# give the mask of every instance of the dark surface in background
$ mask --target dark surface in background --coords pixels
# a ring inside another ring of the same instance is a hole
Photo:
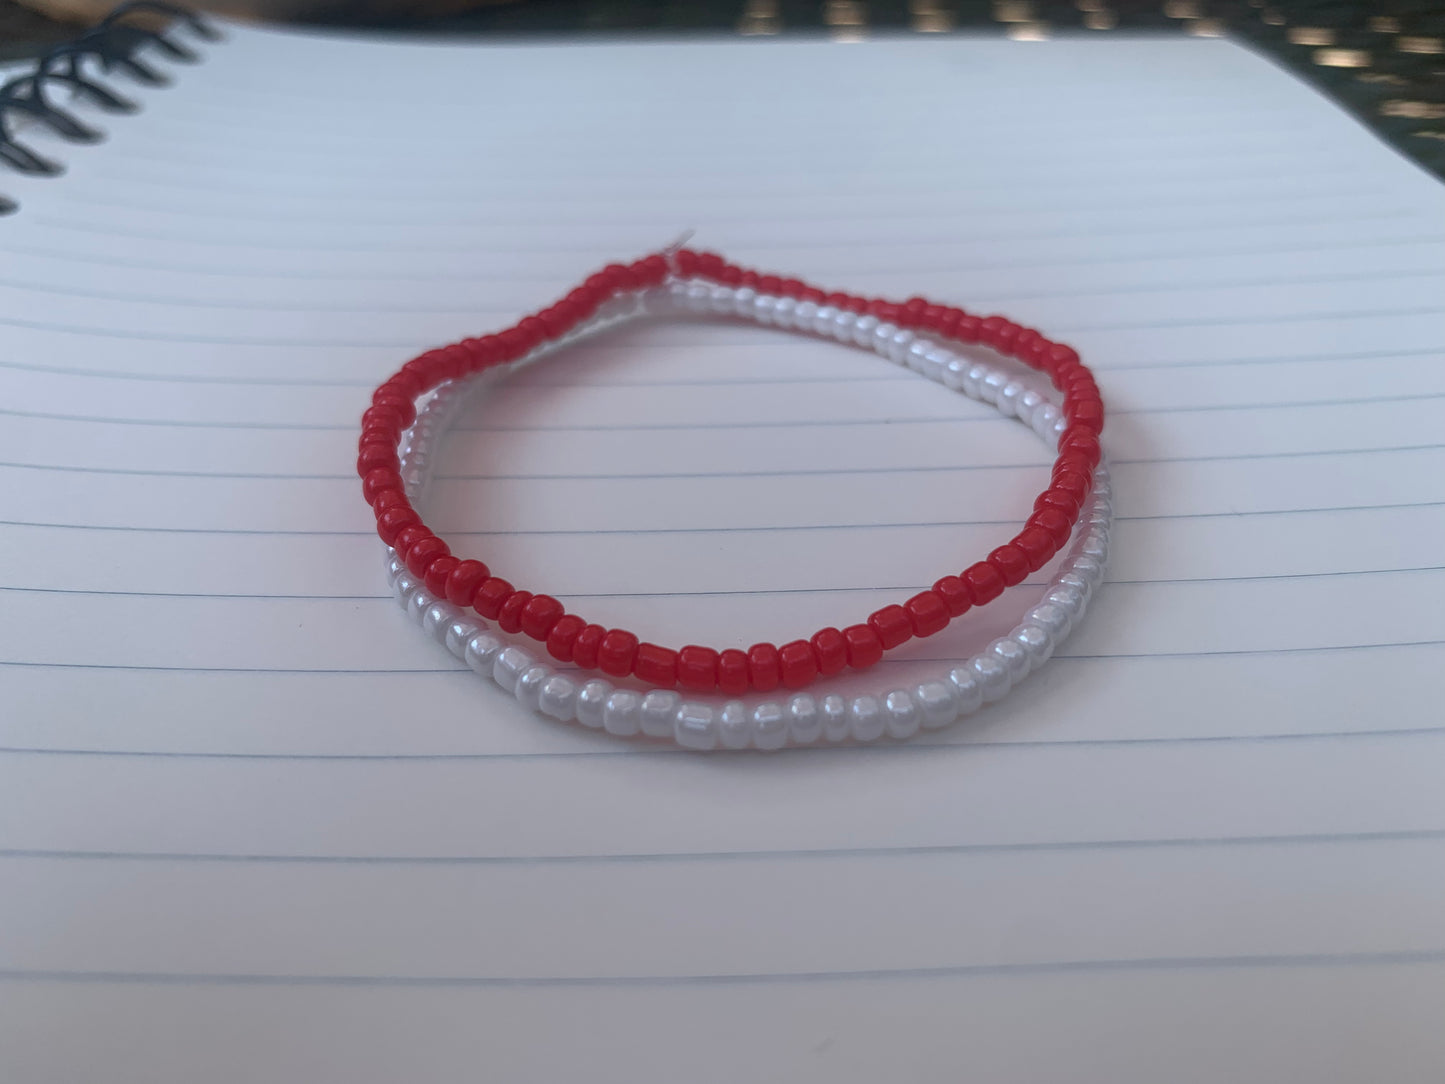
[[[390,33],[488,37],[593,34],[821,34],[986,32],[1024,36],[1150,31],[1233,36],[1265,54],[1328,94],[1381,136],[1437,176],[1445,179],[1445,4],[1438,0],[1385,0],[1381,2],[1239,2],[1096,0],[1030,3],[1025,0],[639,0],[527,0],[484,7],[459,14],[417,15],[428,5],[407,0],[293,0],[292,21],[309,25],[367,27]],[[50,20],[9,0],[0,0],[0,58],[31,55],[74,35],[80,26]]]

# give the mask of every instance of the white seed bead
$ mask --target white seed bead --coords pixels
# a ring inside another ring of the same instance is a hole
[[[734,314],[745,317],[751,315],[754,300],[756,296],[756,291],[749,287],[739,287],[734,292]]]
[[[890,345],[900,329],[896,325],[885,322],[879,322],[874,328],[869,346],[883,357],[888,358]]]
[[[445,643],[449,627],[453,621],[460,618],[460,612],[448,602],[437,601],[427,608],[421,622],[424,632],[439,643]]]
[[[988,654],[975,656],[968,665],[978,680],[985,703],[996,702],[1006,695],[1012,684],[1010,672],[1004,662]]]
[[[428,592],[421,588],[417,588],[412,592],[407,604],[407,613],[414,623],[420,624],[427,610],[435,600]]]
[[[472,637],[466,644],[463,655],[463,660],[470,669],[482,676],[491,678],[496,657],[500,653],[504,646],[498,638],[487,632],[482,631]]]
[[[698,313],[707,311],[710,306],[711,296],[711,290],[704,284],[697,281],[688,286],[682,299],[683,307],[687,312]]]
[[[718,723],[718,732],[719,742],[722,747],[736,750],[750,747],[752,740],[752,717],[744,702],[735,700],[726,703],[719,714]]]
[[[734,292],[731,288],[724,286],[717,286],[712,289],[710,296],[709,311],[718,314],[732,314],[735,310],[735,301]]]
[[[799,330],[812,333],[815,329],[817,315],[819,306],[814,301],[800,301],[795,307],[793,317],[794,327]]]
[[[826,695],[819,704],[823,725],[823,735],[826,740],[832,742],[846,741],[850,732],[850,717],[847,701],[840,695]]]
[[[714,749],[719,741],[717,711],[709,706],[692,702],[679,705],[674,718],[674,738],[678,744],[686,748],[703,751]]]
[[[1006,667],[1009,673],[1011,687],[1029,673],[1029,657],[1020,644],[1009,638],[999,638],[991,642],[986,650],[988,655],[996,659]]]
[[[1019,417],[1019,401],[1027,389],[1017,381],[1010,381],[1000,390],[998,404],[999,410],[1009,416]]]
[[[940,374],[940,380],[947,387],[955,391],[962,391],[970,365],[966,359],[955,356],[944,366]]]
[[[480,631],[480,627],[474,623],[464,618],[458,618],[450,623],[447,628],[444,641],[447,650],[456,658],[464,660],[468,641]]]
[[[753,745],[760,750],[774,750],[782,747],[787,742],[788,730],[786,711],[779,702],[769,701],[752,708]]]
[[[1007,376],[996,370],[989,370],[982,378],[979,383],[979,396],[983,402],[993,405],[999,405],[1003,388],[1008,384]]]
[[[604,713],[607,700],[614,690],[610,683],[601,679],[595,679],[586,682],[578,692],[575,709],[577,721],[583,726],[594,729],[601,729],[604,724]]]
[[[811,744],[819,740],[823,731],[823,717],[816,699],[811,694],[799,693],[789,700],[787,707],[789,737],[792,743],[802,745]]]
[[[402,572],[393,583],[393,595],[401,604],[405,608],[418,585],[418,581],[408,572]]]
[[[813,328],[814,333],[821,336],[829,336],[832,332],[833,322],[838,310],[830,305],[820,305],[817,310],[814,317]]]
[[[886,722],[882,707],[877,697],[869,695],[855,697],[849,704],[850,736],[860,742],[870,742],[876,740],[885,732]]]
[[[959,716],[959,697],[948,682],[932,681],[918,685],[913,691],[913,697],[921,713],[921,725],[923,729],[930,730],[940,729],[953,723]]]
[[[948,680],[958,699],[960,716],[971,714],[981,708],[984,702],[983,684],[977,672],[969,664],[949,671]]]
[[[832,325],[828,333],[832,337],[841,342],[851,342],[853,329],[857,320],[857,316],[849,310],[843,309],[835,309],[832,321]]]
[[[553,675],[552,669],[539,664],[530,666],[517,677],[513,691],[516,698],[521,705],[531,711],[539,711],[542,688]]]
[[[773,324],[781,328],[792,330],[795,326],[795,312],[797,304],[795,299],[787,297],[778,297],[775,301],[772,317]]]
[[[892,337],[885,351],[885,357],[896,364],[903,364],[910,348],[916,337],[912,331],[907,329],[900,329]]]
[[[524,672],[535,665],[535,661],[529,653],[518,647],[513,646],[504,648],[494,656],[492,672],[494,681],[506,692],[515,693],[517,681]]]
[[[907,739],[917,733],[921,724],[921,713],[909,693],[901,689],[887,694],[883,702],[887,733],[895,739]]]
[[[633,736],[640,732],[642,696],[631,690],[618,689],[610,694],[604,708],[604,728],[608,733],[618,736]]]
[[[864,314],[855,318],[853,323],[851,336],[853,343],[861,347],[872,348],[874,333],[879,325],[879,321],[877,317],[870,314]]]
[[[1054,648],[1054,638],[1049,632],[1040,626],[1031,624],[1018,627],[1010,636],[1025,652],[1029,658],[1029,667],[1031,671],[1040,667],[1052,656]]]
[[[676,713],[681,704],[681,694],[671,690],[654,690],[644,695],[640,709],[640,727],[643,734],[650,737],[670,737],[674,735]]]
[[[571,679],[565,676],[553,673],[543,685],[539,698],[539,708],[542,713],[564,722],[572,721],[575,717],[579,691],[577,684]]]
[[[762,325],[772,324],[777,300],[774,296],[765,294],[757,294],[753,299],[750,318]]]
[[[386,563],[386,568],[389,581],[394,584],[396,577],[400,575],[405,569],[404,563],[396,556],[394,551],[388,548],[387,552],[389,556]]]
[[[1044,628],[1056,638],[1062,638],[1067,636],[1072,626],[1071,618],[1065,610],[1052,603],[1046,602],[1037,605],[1025,615],[1025,620],[1034,625]]]

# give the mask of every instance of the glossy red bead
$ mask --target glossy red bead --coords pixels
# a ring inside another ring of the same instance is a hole
[[[398,470],[383,467],[369,470],[363,479],[363,496],[369,504],[374,503],[377,495],[384,490],[401,489],[403,484]]]
[[[918,594],[910,598],[903,607],[911,624],[912,635],[919,637],[930,636],[940,631],[948,625],[950,618],[949,613],[942,599],[934,592],[930,590]]]
[[[1050,506],[1036,511],[1027,520],[1028,525],[1037,527],[1048,532],[1057,549],[1066,543],[1072,532],[1073,523],[1060,509]]]
[[[881,659],[884,649],[876,631],[868,624],[855,624],[841,630],[846,644],[848,665],[855,669],[862,669],[873,665]]]
[[[489,620],[497,620],[503,603],[515,592],[512,584],[504,579],[493,576],[484,580],[476,590],[472,606],[481,616]]]
[[[565,609],[562,603],[553,597],[543,594],[536,594],[523,607],[520,617],[521,632],[533,639],[545,641],[553,625],[563,616]]]
[[[481,585],[491,575],[488,567],[482,562],[472,559],[461,560],[449,575],[445,587],[445,595],[450,603],[464,608],[472,606]]]
[[[424,576],[424,583],[428,592],[439,598],[445,597],[445,588],[448,577],[460,562],[458,558],[448,554],[434,560],[427,566]]]
[[[711,692],[717,688],[718,680],[719,653],[713,649],[697,645],[687,645],[677,652],[677,683],[682,688],[698,692]]]
[[[426,538],[433,537],[432,532],[421,523],[417,522],[401,529],[392,544],[398,556],[405,562],[407,550],[417,542]]]
[[[573,660],[577,665],[585,669],[594,669],[598,668],[601,643],[607,632],[605,627],[595,624],[587,624],[578,635],[572,646]]]
[[[932,589],[944,605],[947,613],[951,617],[958,617],[971,608],[973,601],[968,587],[959,576],[946,576],[936,581]]]
[[[571,662],[574,658],[573,652],[575,643],[586,626],[585,620],[574,614],[564,614],[551,626],[546,639],[546,649],[551,656],[559,661]]]
[[[372,505],[374,513],[379,522],[382,515],[387,511],[394,509],[402,508],[414,511],[411,507],[403,492],[399,490],[383,490],[377,496]]]
[[[717,673],[717,684],[720,692],[731,695],[742,695],[748,691],[750,684],[747,654],[740,649],[725,649],[719,653]]]
[[[1023,582],[1029,571],[1029,559],[1022,549],[1012,543],[997,548],[988,555],[987,563],[998,570],[1006,586],[1013,586]]]
[[[1080,510],[1081,500],[1067,493],[1050,488],[1036,498],[1034,505],[1036,511],[1049,507],[1056,508],[1065,514],[1071,525],[1076,521]]]
[[[377,520],[377,532],[382,541],[388,545],[395,545],[399,532],[406,528],[420,524],[420,516],[408,506],[387,509]]]
[[[632,668],[632,673],[641,680],[660,688],[673,688],[677,683],[677,673],[678,655],[676,651],[651,643],[642,643],[637,646]]]
[[[522,611],[533,596],[531,592],[524,590],[516,590],[505,599],[499,609],[496,620],[499,628],[508,633],[515,634],[521,631]]]
[[[901,605],[893,604],[882,608],[871,614],[868,619],[868,624],[876,633],[884,649],[888,650],[905,642],[913,636],[912,623],[907,612]]]
[[[1074,497],[1082,504],[1090,489],[1090,482],[1088,476],[1084,474],[1070,471],[1055,476],[1049,489],[1066,493]]]
[[[398,470],[399,461],[396,447],[388,442],[372,441],[359,445],[357,464],[358,474],[364,478],[370,471],[380,468],[394,471]]]
[[[800,689],[811,683],[818,676],[819,670],[818,662],[811,643],[805,640],[794,640],[778,648],[779,665],[782,685],[789,689]]]
[[[814,634],[810,641],[818,663],[819,674],[828,676],[842,671],[847,665],[848,660],[847,643],[841,631],[834,627],[825,627]]]
[[[777,647],[771,643],[763,642],[752,645],[747,651],[750,687],[760,692],[770,692],[777,688],[781,681],[780,661]]]
[[[968,587],[975,606],[984,605],[1001,595],[1005,586],[1002,575],[996,567],[986,561],[976,563],[963,571],[960,577]]]
[[[449,549],[446,543],[433,535],[427,538],[421,539],[408,547],[404,561],[408,569],[415,575],[423,578],[431,562],[438,558],[449,555]]]
[[[604,672],[614,676],[622,677],[632,673],[639,644],[638,638],[629,631],[621,629],[611,629],[603,636],[598,653],[598,667]]]
[[[1046,565],[1059,548],[1052,535],[1043,528],[1030,526],[1021,531],[1013,540],[1011,545],[1021,551],[1027,559],[1027,572],[1036,571]]]
[[[1066,404],[1064,414],[1070,424],[1090,429],[1096,432],[1102,431],[1104,412],[1102,404],[1098,399],[1086,399],[1076,403]]]

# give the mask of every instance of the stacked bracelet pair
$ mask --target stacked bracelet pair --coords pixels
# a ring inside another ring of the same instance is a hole
[[[363,418],[358,467],[382,539],[391,549],[389,569],[400,600],[449,650],[537,711],[620,735],[669,737],[690,748],[776,748],[784,744],[902,737],[940,727],[994,699],[1046,659],[1078,620],[1104,569],[1110,521],[1108,481],[1098,442],[1104,413],[1095,380],[1072,349],[997,316],[981,317],[917,298],[902,304],[823,292],[798,281],[744,271],[714,255],[684,250],[603,269],[557,304],[500,333],[430,351],[410,361],[377,390]],[[532,361],[604,327],[644,315],[737,317],[867,348],[1023,422],[1059,448],[1050,482],[1017,536],[962,571],[849,627],[820,629],[811,638],[719,650],[694,644],[674,650],[569,614],[556,598],[516,587],[479,560],[459,558],[424,525],[412,502],[425,484],[433,449],[460,397],[477,376]],[[871,667],[892,647],[940,632],[954,618],[994,600],[1063,551],[1067,553],[1042,600],[1011,633],[931,681],[852,698],[800,692],[819,678]],[[1056,393],[1031,387],[1025,374],[959,355],[945,343],[979,343],[1046,375]],[[516,641],[535,640],[554,661],[653,687],[649,692],[558,671]],[[778,698],[750,704],[736,697],[780,692]],[[417,400],[432,395],[418,414]]]

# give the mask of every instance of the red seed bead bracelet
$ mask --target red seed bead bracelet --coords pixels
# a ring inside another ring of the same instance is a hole
[[[986,604],[1048,563],[1070,537],[1099,460],[1104,411],[1097,384],[1074,350],[999,316],[983,317],[916,297],[901,303],[824,292],[795,279],[755,273],[725,262],[719,255],[683,250],[604,268],[552,306],[503,331],[426,352],[411,360],[377,389],[361,421],[358,466],[364,496],[375,512],[378,533],[431,594],[542,643],[555,659],[617,677],[631,676],[653,686],[734,695],[805,687],[819,676],[872,666],[889,650],[913,638],[934,635],[969,609]],[[1019,534],[984,558],[908,599],[876,610],[862,624],[821,629],[809,639],[720,650],[691,644],[677,650],[642,641],[630,631],[588,623],[553,597],[514,587],[478,560],[459,558],[427,528],[405,494],[397,450],[404,431],[416,417],[416,399],[446,382],[516,361],[544,345],[556,342],[615,297],[656,288],[678,279],[740,288],[836,311],[873,317],[878,323],[958,342],[982,344],[1044,373],[1063,394],[1062,414],[1068,426],[1061,433],[1051,479]]]

